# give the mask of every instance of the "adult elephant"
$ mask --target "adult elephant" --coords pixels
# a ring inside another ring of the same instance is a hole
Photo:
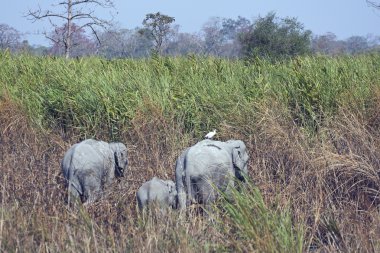
[[[122,177],[128,166],[127,149],[123,143],[108,143],[103,141],[99,141],[91,139],[87,139],[70,147],[63,157],[61,164],[62,172],[66,180],[66,185],[68,188],[68,203],[70,204],[70,197],[79,198],[85,203],[90,203],[98,199],[102,193],[104,188],[111,183],[115,177]]]
[[[218,191],[226,192],[227,194],[234,185],[234,177],[243,182],[248,172],[247,167],[248,159],[249,159],[244,142],[240,140],[230,140],[225,142],[210,140],[203,140],[182,152],[176,162],[176,183],[178,198],[178,205],[181,210],[192,203],[201,203],[207,205],[215,201],[218,195]]]

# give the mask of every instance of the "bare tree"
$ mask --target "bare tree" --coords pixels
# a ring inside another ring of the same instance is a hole
[[[219,17],[212,17],[203,25],[202,30],[203,35],[204,39],[204,50],[205,54],[218,56],[221,54],[223,45],[225,42],[225,38],[222,32],[223,27],[222,25],[223,19]]]
[[[312,52],[314,53],[332,55],[336,55],[344,53],[345,48],[345,44],[344,41],[338,40],[337,36],[333,33],[329,32],[322,35],[315,35],[312,39],[311,44]]]
[[[7,49],[14,50],[19,46],[20,42],[21,35],[20,34],[16,29],[6,24],[0,24],[0,49]]]
[[[95,8],[114,8],[113,0],[57,0],[58,4],[52,5],[52,8],[64,9],[63,11],[55,10],[42,10],[40,6],[37,10],[29,10],[26,16],[34,22],[43,19],[48,19],[51,25],[57,30],[62,25],[57,25],[56,20],[63,20],[67,29],[64,39],[60,42],[64,44],[66,58],[70,57],[72,46],[72,38],[74,33],[83,29],[89,29],[95,36],[98,39],[96,28],[107,28],[112,23],[109,21],[98,17],[95,13]],[[80,27],[74,31],[73,27],[74,22]],[[45,32],[45,36],[49,39],[52,40],[51,36]]]
[[[352,36],[348,38],[345,43],[346,45],[346,52],[350,54],[355,54],[362,53],[369,50],[370,46],[369,48],[368,42],[366,37],[360,36]]]
[[[81,30],[74,22],[72,25],[72,32],[70,56],[73,57],[80,57],[93,54],[96,52],[96,43],[90,38],[86,34],[83,28]],[[54,55],[65,55],[65,40],[68,30],[66,24],[52,32],[49,36],[53,44],[49,52]]]
[[[196,34],[185,33],[181,33],[177,32],[174,37],[171,41],[166,48],[165,53],[168,55],[174,55],[172,56],[180,55],[197,54],[201,54],[203,50],[203,44],[204,44],[200,35]]]
[[[136,27],[138,28],[132,29],[123,29],[113,28],[112,30],[108,30],[100,34],[99,36],[101,43],[98,49],[98,54],[103,56],[107,58],[122,58],[126,57],[137,58],[149,56],[152,47],[154,46],[151,38],[140,34],[140,28]]]
[[[368,5],[377,9],[380,9],[380,2],[370,1],[371,0],[366,0],[366,1]]]

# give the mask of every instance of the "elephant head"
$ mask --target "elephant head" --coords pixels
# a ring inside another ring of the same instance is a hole
[[[248,170],[247,166],[249,158],[248,154],[246,150],[246,147],[243,141],[239,140],[228,140],[227,143],[231,150],[232,159],[235,173],[235,177],[241,181],[245,182],[245,178],[248,174]]]
[[[124,175],[124,173],[127,169],[128,164],[127,147],[122,143],[116,142],[112,142],[114,143],[110,143],[110,147],[114,155],[115,163],[115,176],[118,177],[123,177]]]
[[[170,206],[175,209],[176,207],[177,209],[177,192],[175,183],[171,180],[165,180],[164,182],[168,189],[169,193],[168,201]]]

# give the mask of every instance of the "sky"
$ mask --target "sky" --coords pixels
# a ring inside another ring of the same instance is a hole
[[[320,35],[331,32],[337,35],[338,39],[346,39],[351,36],[365,36],[369,34],[380,35],[380,11],[368,6],[365,0],[265,0],[176,0],[114,0],[115,9],[98,9],[98,16],[105,18],[110,18],[109,12],[112,11],[114,15],[114,21],[118,27],[131,29],[142,25],[142,21],[147,13],[159,12],[176,18],[175,24],[180,25],[180,31],[192,33],[199,32],[204,24],[212,17],[231,18],[235,19],[240,16],[253,20],[259,16],[263,17],[273,10],[279,18],[294,17],[304,25],[305,29],[311,30],[313,34]],[[28,10],[37,9],[39,5],[43,10],[52,9],[52,4],[59,2],[61,0],[13,0],[7,1],[6,8],[0,8],[0,24],[4,23],[24,34],[23,39],[27,39],[31,45],[49,45],[49,41],[42,35],[43,31],[53,30],[48,21],[38,21],[33,23],[24,16]],[[56,23],[64,23],[60,21]],[[379,2],[380,0],[373,0]]]

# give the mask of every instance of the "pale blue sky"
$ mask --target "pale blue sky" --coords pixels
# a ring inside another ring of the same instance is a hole
[[[137,1],[127,0],[114,0],[115,6],[115,21],[118,22],[120,28],[133,28],[140,26],[145,14],[158,11],[176,18],[176,24],[180,25],[180,31],[187,32],[199,32],[203,24],[211,17],[235,18],[240,15],[251,20],[259,16],[265,16],[268,12],[273,11],[280,17],[296,17],[299,22],[303,23],[306,29],[310,29],[315,34],[323,34],[329,32],[333,32],[342,40],[354,35],[366,36],[368,34],[380,35],[380,10],[376,10],[368,6],[365,0],[269,0],[193,0],[189,1],[177,0],[141,0]],[[34,1],[12,0],[7,2],[6,7],[0,8],[0,23],[5,23],[26,34],[24,38],[29,40],[30,44],[41,44],[48,45],[48,41],[41,35],[35,35],[44,30],[50,31],[51,29],[47,22],[40,22],[32,23],[23,16],[29,8],[34,9],[39,5],[44,9],[49,8],[51,4],[59,2],[54,0],[38,0]],[[101,16],[107,17],[109,10],[101,10]]]

